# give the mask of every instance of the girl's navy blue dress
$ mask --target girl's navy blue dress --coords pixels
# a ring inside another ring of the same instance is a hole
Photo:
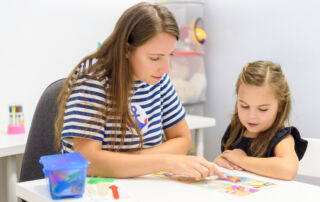
[[[287,136],[290,134],[293,136],[295,143],[295,150],[299,159],[300,160],[301,160],[306,150],[308,142],[306,140],[302,139],[298,130],[296,127],[287,127],[278,131],[278,133],[274,136],[269,145],[265,157],[273,157],[274,155],[274,149],[277,144]],[[242,137],[241,141],[235,146],[230,149],[233,149],[238,148],[243,150],[248,156],[252,156],[251,152],[249,150],[250,145],[253,139],[253,138]],[[226,142],[230,134],[230,125],[229,125],[222,139],[222,143]],[[221,150],[223,153],[224,149],[221,143]]]

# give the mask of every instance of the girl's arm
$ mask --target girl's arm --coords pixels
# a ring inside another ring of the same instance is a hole
[[[262,175],[269,177],[276,178],[284,180],[292,180],[296,175],[298,168],[299,161],[294,148],[294,139],[291,134],[289,135],[277,144],[274,150],[275,157],[260,158],[256,157],[250,157],[245,154],[241,149],[228,150],[221,154],[221,156],[246,170],[257,174]]]
[[[167,170],[175,173],[193,177],[197,180],[212,175],[214,171],[219,177],[223,177],[222,173],[216,170],[213,163],[207,161],[202,157],[181,155],[163,154],[152,154],[144,155],[115,152],[106,151],[102,150],[102,143],[98,141],[81,138],[74,138],[74,145],[73,147],[74,151],[79,152],[90,162],[87,172],[88,176],[114,177],[123,178],[134,177],[154,173],[160,170]]]
[[[214,163],[215,163],[220,166],[231,170],[238,170],[242,171],[243,169],[235,164],[231,162],[225,158],[220,155],[219,156],[215,158]]]
[[[167,141],[157,146],[135,152],[133,153],[140,154],[187,154],[189,151],[191,147],[191,134],[185,119],[184,119],[179,122],[171,127],[164,130],[166,137]]]

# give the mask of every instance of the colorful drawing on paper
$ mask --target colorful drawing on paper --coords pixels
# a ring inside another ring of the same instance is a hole
[[[153,174],[155,176],[163,178],[167,178],[173,180],[178,181],[189,184],[197,182],[198,181],[194,179],[196,178],[186,176],[184,175],[179,175],[169,171],[164,171],[162,170],[158,172]]]
[[[166,178],[194,185],[208,189],[231,194],[239,196],[243,196],[251,194],[259,191],[264,188],[276,186],[276,184],[260,180],[253,179],[245,177],[226,175],[226,178],[219,178],[218,176],[214,175],[200,181],[196,181],[194,178],[175,174],[171,172],[161,171],[152,175],[156,176]]]

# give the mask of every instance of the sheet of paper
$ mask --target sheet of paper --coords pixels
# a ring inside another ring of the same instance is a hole
[[[257,192],[265,188],[276,186],[276,184],[260,180],[253,179],[246,177],[235,176],[229,175],[225,178],[220,178],[215,175],[211,176],[197,182],[194,178],[175,174],[171,172],[165,171],[160,171],[152,175],[163,178],[166,178],[201,187],[208,189],[231,194],[239,196],[243,196]]]

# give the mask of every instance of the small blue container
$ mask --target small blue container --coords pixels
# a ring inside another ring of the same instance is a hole
[[[87,160],[78,152],[73,152],[73,153],[50,155],[40,157],[40,164],[42,164],[44,168],[43,169],[44,174],[47,179],[47,182],[52,199],[60,199],[68,197],[76,198],[80,198],[83,194],[85,189],[85,182],[88,164]]]

